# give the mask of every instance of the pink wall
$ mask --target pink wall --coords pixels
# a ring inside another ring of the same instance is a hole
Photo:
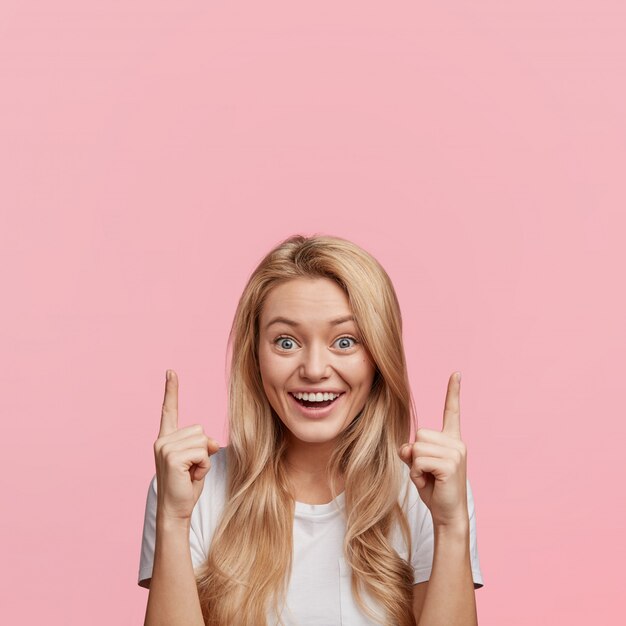
[[[623,485],[625,311],[623,254],[626,140],[626,7],[618,0],[427,3],[401,2],[112,2],[4,0],[0,7],[0,244],[3,302],[0,325],[2,403],[0,621],[5,624],[100,625],[142,623],[147,593],[136,584],[145,495],[151,475],[166,367],[177,369],[181,380],[181,426],[201,422],[212,435],[225,442],[225,347],[235,303],[250,271],[270,247],[289,234],[322,232],[350,238],[376,255],[394,279],[403,309],[411,379],[422,425],[439,428],[447,378],[456,368],[463,372],[462,425],[477,513],[479,552],[486,586],[476,593],[481,625],[621,624],[626,492]]]

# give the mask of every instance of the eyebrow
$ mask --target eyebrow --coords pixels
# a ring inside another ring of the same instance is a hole
[[[293,327],[299,327],[300,323],[280,316],[274,318],[266,325],[266,329],[272,325],[278,323],[283,323],[289,325]],[[339,325],[345,323],[349,321],[355,321],[354,315],[349,315],[334,319],[329,321],[329,325],[334,326]]]

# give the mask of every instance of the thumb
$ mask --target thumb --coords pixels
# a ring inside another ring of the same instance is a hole
[[[406,464],[411,468],[412,462],[412,447],[410,443],[404,443],[400,448],[398,452],[401,459]]]

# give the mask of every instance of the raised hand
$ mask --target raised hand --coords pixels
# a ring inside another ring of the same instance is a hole
[[[460,372],[454,372],[449,379],[443,417],[443,427],[441,432],[422,428],[417,429],[415,442],[404,444],[399,451],[400,458],[410,467],[410,477],[418,490],[420,497],[430,510],[434,525],[445,526],[468,523],[466,479],[466,467],[467,451],[460,434]]]
[[[209,455],[218,451],[220,447],[219,443],[205,435],[202,426],[198,424],[178,429],[178,378],[174,370],[169,370],[170,378],[166,377],[165,392],[158,438],[154,444],[154,448],[157,482],[157,515],[177,519],[189,519],[204,486],[204,479],[210,468]]]

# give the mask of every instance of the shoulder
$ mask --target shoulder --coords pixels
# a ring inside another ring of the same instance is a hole
[[[216,453],[210,456],[211,467],[209,474],[213,473],[221,480],[225,480],[226,476],[228,461],[228,446],[223,446]]]
[[[409,477],[409,468],[402,462],[402,476],[398,498],[398,503],[408,525],[411,537],[411,544],[414,548],[427,519],[429,510],[421,499],[417,490]],[[401,557],[408,560],[410,556],[408,552],[408,546],[405,542],[400,526],[397,523],[394,527],[392,538],[392,544]]]
[[[192,513],[190,531],[190,542],[194,567],[206,560],[214,532],[218,525],[226,503],[227,475],[227,451],[225,447],[221,449],[210,457],[211,465],[209,472],[205,477],[202,491]]]

